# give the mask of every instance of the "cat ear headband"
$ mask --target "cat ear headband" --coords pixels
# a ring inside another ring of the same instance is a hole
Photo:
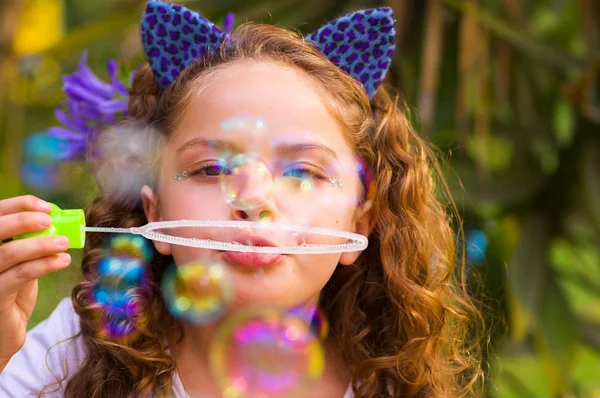
[[[395,47],[395,34],[393,14],[391,8],[378,8],[354,12],[329,23],[305,38],[316,45],[327,58],[363,85],[371,99],[387,73]],[[197,12],[191,11],[179,5],[174,5],[157,0],[150,0],[146,8],[141,27],[143,43],[147,58],[160,85],[164,89],[168,87],[185,67],[195,60],[215,53],[225,41],[228,34]]]
[[[233,24],[233,17],[230,13],[226,18],[222,29],[199,14],[183,7],[156,0],[149,0],[141,24],[142,39],[147,58],[159,84],[164,89],[170,85],[187,65],[210,54],[214,54],[226,41]],[[128,92],[126,85],[131,83],[132,74],[126,84],[118,79],[116,62],[112,59],[107,66],[111,81],[107,83],[98,78],[87,66],[87,55],[85,52],[76,72],[63,78],[63,91],[68,99],[58,106],[55,113],[62,126],[49,128],[47,134],[60,141],[57,153],[53,155],[56,160],[85,158],[88,144],[98,126],[115,123],[127,117]],[[327,24],[304,39],[315,44],[328,59],[362,84],[369,98],[373,97],[388,71],[395,46],[394,18],[390,8],[378,8],[354,12]]]

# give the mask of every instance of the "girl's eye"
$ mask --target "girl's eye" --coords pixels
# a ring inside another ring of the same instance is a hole
[[[283,174],[284,177],[289,177],[301,179],[313,179],[324,180],[328,177],[321,171],[305,166],[297,166],[287,169]]]
[[[227,172],[224,166],[219,164],[209,164],[211,165],[206,165],[202,167],[197,168],[190,172],[189,173],[190,176],[209,177],[214,177],[219,176],[222,174],[226,174]]]

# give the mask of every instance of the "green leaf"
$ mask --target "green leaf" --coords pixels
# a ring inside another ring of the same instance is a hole
[[[569,102],[562,97],[558,97],[555,103],[553,114],[553,123],[554,131],[559,147],[563,147],[569,146],[572,141],[574,135],[575,117],[573,107],[570,102]]]
[[[551,6],[546,6],[535,9],[531,16],[529,25],[535,33],[542,36],[551,33],[557,29],[559,25],[559,16],[554,11]]]
[[[595,351],[583,345],[578,346],[577,360],[573,370],[573,378],[576,383],[581,386],[582,392],[579,396],[584,397],[600,397],[600,379],[598,376],[598,371],[600,368],[600,343]],[[600,335],[600,330],[595,331]]]
[[[544,287],[547,282],[548,276],[549,266],[546,259],[547,248],[550,240],[548,229],[548,221],[543,215],[534,213],[527,216],[524,220],[520,239],[512,259],[509,266],[508,275],[509,284],[513,288],[517,298],[532,315],[536,314],[540,306],[540,301],[544,293]]]
[[[521,167],[513,169],[508,172],[495,175],[491,178],[482,179],[479,171],[470,163],[454,161],[452,171],[456,174],[447,176],[454,199],[460,204],[460,199],[467,191],[469,200],[466,204],[476,208],[482,204],[488,206],[493,204],[505,207],[517,203],[525,202],[533,197],[546,181],[546,176],[531,168]]]
[[[547,137],[540,136],[536,139],[532,139],[530,143],[531,149],[533,153],[537,158],[541,168],[545,173],[550,174],[555,172],[559,165],[559,155],[558,150],[552,140]]]
[[[581,173],[582,175],[581,188],[583,200],[592,221],[597,231],[600,231],[600,175],[598,172],[600,169],[600,145],[596,142],[591,142],[583,149]]]
[[[600,355],[600,324],[590,322],[586,320],[582,322],[581,321],[580,325],[582,337],[583,342],[595,350],[598,355]]]
[[[566,371],[573,359],[573,352],[577,339],[577,332],[575,319],[561,289],[556,281],[548,260],[548,251],[550,243],[549,223],[545,215],[533,213],[525,218],[519,242],[509,268],[509,282],[515,293],[518,300],[535,319],[536,328],[551,357]]]
[[[518,398],[541,397],[548,397],[550,394],[546,377],[541,366],[539,358],[530,354],[524,353],[519,353],[519,355],[499,355],[493,366],[494,383],[492,396],[496,398]]]
[[[506,171],[512,162],[513,154],[513,145],[510,139],[504,136],[494,135],[478,136],[476,135],[469,141],[468,150],[474,161],[481,166],[492,171]]]
[[[565,297],[553,274],[549,273],[546,284],[543,289],[543,294],[538,313],[538,329],[548,350],[564,374],[569,374],[575,355],[575,351],[578,339],[578,335],[577,322]]]

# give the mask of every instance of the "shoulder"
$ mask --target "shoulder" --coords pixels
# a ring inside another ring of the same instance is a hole
[[[28,332],[25,344],[21,350],[12,358],[5,369],[0,374],[0,397],[17,397],[36,396],[45,386],[49,386],[48,392],[55,392],[45,396],[63,396],[58,392],[62,389],[60,384],[53,384],[67,378],[77,370],[85,357],[83,344],[78,334],[80,330],[79,323],[79,318],[73,309],[70,299],[63,299],[49,317]]]
[[[343,397],[344,398],[354,398],[354,393],[352,387],[352,383],[350,383]]]

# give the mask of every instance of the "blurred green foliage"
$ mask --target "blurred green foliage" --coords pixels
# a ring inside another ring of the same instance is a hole
[[[465,231],[484,231],[489,241],[483,262],[469,265],[481,276],[490,327],[488,394],[493,397],[595,397],[600,396],[600,4],[594,0],[477,0],[217,0],[178,2],[200,10],[218,24],[229,10],[235,12],[237,21],[250,20],[287,26],[307,34],[335,16],[363,7],[390,5],[397,16],[397,52],[387,83],[396,87],[411,108],[413,118],[421,133],[438,146],[449,165],[445,173],[463,218]],[[86,165],[72,164],[64,166],[70,190],[40,192],[22,185],[18,170],[21,159],[20,144],[26,135],[56,124],[51,109],[62,100],[60,76],[74,70],[84,48],[90,49],[90,66],[104,78],[107,59],[116,58],[132,68],[143,61],[137,26],[145,2],[141,0],[59,0],[64,11],[55,23],[66,31],[60,40],[38,53],[16,54],[0,42],[0,198],[32,192],[66,207],[84,207],[95,193]],[[67,296],[78,277],[77,259],[71,268],[42,279],[39,301],[31,325],[46,317],[60,298]],[[0,9],[0,15],[37,6],[44,0],[7,1]]]

